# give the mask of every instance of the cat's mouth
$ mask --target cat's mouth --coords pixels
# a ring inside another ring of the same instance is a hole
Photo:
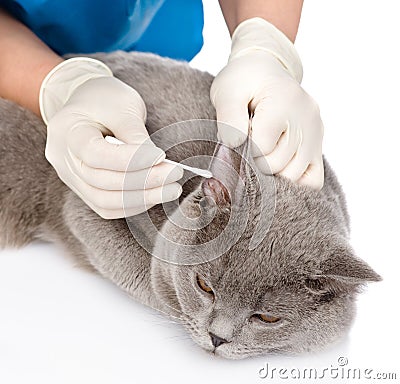
[[[237,360],[264,355],[287,353],[288,341],[282,340],[282,343],[271,345],[269,348],[260,346],[249,347],[241,344],[236,341],[225,343],[217,347],[215,347],[209,339],[208,334],[205,330],[202,332],[197,328],[184,324],[184,326],[188,331],[193,341],[207,353],[215,357]]]
[[[268,353],[268,352],[263,349],[259,348],[250,348],[242,346],[236,344],[228,343],[230,344],[225,344],[218,347],[211,347],[206,351],[217,357],[228,359],[235,359],[237,360],[257,356]]]
[[[234,341],[227,343],[225,343],[217,347],[213,345],[206,331],[202,332],[197,328],[193,327],[193,325],[184,324],[184,326],[188,331],[193,341],[206,352],[211,355],[215,357],[223,358],[228,359],[243,359],[248,357],[257,356],[268,353],[268,352],[261,348],[251,348],[244,346],[239,345]]]

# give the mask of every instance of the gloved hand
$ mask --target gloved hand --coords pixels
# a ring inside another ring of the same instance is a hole
[[[43,81],[40,92],[40,108],[43,120],[47,125],[47,139],[45,153],[47,159],[55,169],[60,179],[74,191],[83,201],[103,218],[112,219],[135,215],[144,211],[159,203],[174,200],[181,194],[181,186],[176,182],[184,174],[180,167],[164,163],[165,153],[151,142],[145,127],[146,111],[144,101],[134,89],[114,77],[110,69],[102,62],[88,58],[74,58],[65,61],[54,68]],[[104,139],[104,135],[112,135],[126,143],[125,145],[111,144]]]
[[[307,185],[317,190],[323,187],[324,174],[322,156],[323,125],[317,104],[303,89],[300,85],[302,77],[302,67],[300,59],[292,43],[282,32],[262,18],[251,18],[240,23],[232,35],[232,47],[228,63],[216,77],[213,82],[210,93],[211,99],[216,109],[218,121],[225,123],[218,125],[219,140],[232,147],[240,145],[247,137],[249,126],[249,114],[253,115],[251,123],[252,129],[252,139],[256,146],[253,153],[256,163],[264,173],[269,173],[265,163],[266,159],[273,174],[280,174],[300,184]]]

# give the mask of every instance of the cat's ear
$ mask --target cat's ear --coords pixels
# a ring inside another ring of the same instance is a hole
[[[348,245],[335,250],[331,257],[321,262],[317,273],[308,277],[305,282],[306,287],[313,292],[317,293],[324,292],[335,292],[352,290],[359,286],[369,282],[376,282],[382,280],[381,276],[374,271],[367,263],[355,256],[353,251]]]
[[[213,178],[205,179],[202,184],[202,190],[204,195],[212,199],[220,208],[229,207],[234,201],[235,197],[237,198],[239,191],[244,190],[245,178],[245,169],[247,160],[249,143],[246,139],[246,142],[239,147],[233,149],[221,143],[217,144],[210,166],[210,170],[213,174]]]

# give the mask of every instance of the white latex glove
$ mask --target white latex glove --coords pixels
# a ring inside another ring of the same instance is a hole
[[[47,139],[45,153],[47,159],[55,169],[60,179],[74,191],[84,202],[103,218],[112,219],[138,214],[159,203],[174,200],[181,194],[181,186],[175,182],[183,176],[182,168],[161,162],[165,159],[165,153],[151,142],[145,127],[146,111],[144,101],[134,89],[114,77],[110,69],[102,62],[89,58],[73,58],[63,62],[53,69],[43,81],[40,92],[40,108],[43,119],[47,125]],[[104,139],[104,135],[112,135],[126,143],[125,145],[111,144]]]
[[[280,174],[300,184],[307,185],[318,190],[323,186],[324,174],[322,156],[323,125],[317,104],[303,89],[300,85],[302,77],[302,67],[300,59],[291,41],[280,31],[262,18],[252,18],[240,23],[232,35],[232,47],[228,63],[216,77],[211,88],[210,95],[217,112],[217,120],[226,124],[219,124],[218,133],[221,141],[232,147],[240,145],[247,137],[249,126],[249,112],[253,116],[251,124],[252,128],[252,138],[256,146],[254,153],[256,163],[264,173]],[[265,159],[270,167],[270,173],[265,164]]]

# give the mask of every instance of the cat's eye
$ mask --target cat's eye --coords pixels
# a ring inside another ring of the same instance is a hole
[[[200,288],[201,289],[206,292],[213,295],[214,293],[210,286],[209,286],[201,276],[197,275],[196,278],[197,283]]]
[[[269,314],[256,314],[252,316],[266,323],[270,323],[270,324],[279,322],[280,320],[280,318]]]

